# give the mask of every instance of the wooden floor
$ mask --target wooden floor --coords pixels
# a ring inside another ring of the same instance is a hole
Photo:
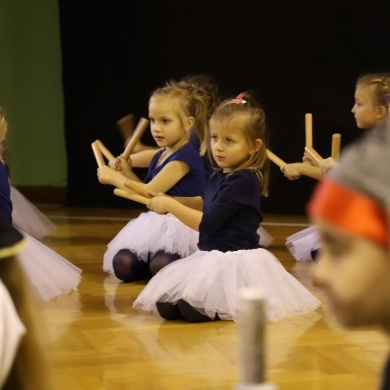
[[[78,293],[73,293],[42,305],[48,328],[49,351],[58,390],[83,389],[99,390],[148,389],[204,389],[232,389],[237,385],[239,372],[237,324],[232,321],[192,324],[176,321],[165,321],[156,315],[132,309],[132,304],[146,282],[122,284],[102,271],[102,258],[107,244],[126,223],[145,209],[101,209],[65,208],[53,205],[37,205],[58,227],[57,231],[43,242],[47,245],[84,270]],[[268,323],[266,335],[266,378],[281,390],[365,390],[378,388],[379,376],[388,351],[388,339],[377,330],[347,331],[340,327],[323,306],[315,312]],[[297,263],[283,245],[287,236],[307,226],[305,217],[266,215],[264,227],[276,239],[269,248],[281,261],[288,271],[294,275],[320,299],[325,301],[321,293],[312,287],[310,277],[311,262]]]

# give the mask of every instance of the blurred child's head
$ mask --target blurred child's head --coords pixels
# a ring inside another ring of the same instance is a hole
[[[187,83],[198,89],[201,93],[205,94],[205,97],[207,101],[208,113],[208,120],[211,116],[220,103],[220,96],[218,84],[212,75],[205,73],[201,74],[189,74],[180,81],[179,84]]]
[[[268,191],[269,171],[269,162],[266,151],[267,149],[266,117],[263,109],[255,100],[252,94],[246,92],[239,95],[234,99],[228,99],[223,101],[213,114],[210,120],[210,150],[216,163],[226,172],[233,172],[242,169],[250,169],[257,173],[262,184],[262,194],[266,196]],[[244,148],[238,151],[237,147],[241,145]]]
[[[352,113],[354,113],[358,128],[369,129],[376,127],[385,119],[389,112],[390,94],[390,73],[368,73],[360,76],[356,82],[355,95],[355,103],[352,109]]]
[[[313,283],[326,291],[335,314],[344,325],[350,327],[377,324],[390,331],[390,232],[389,224],[390,208],[390,176],[388,171],[390,166],[390,121],[388,118],[383,124],[366,134],[350,146],[342,153],[339,165],[330,172],[329,176],[318,185],[308,206],[308,210],[318,228],[323,241],[323,251],[313,272]]]

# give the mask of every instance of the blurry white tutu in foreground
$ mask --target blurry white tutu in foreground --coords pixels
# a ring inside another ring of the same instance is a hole
[[[47,217],[17,189],[11,185],[10,188],[10,197],[13,205],[12,218],[12,222],[15,227],[25,232],[35,238],[40,240],[52,234],[57,228],[55,224]]]
[[[321,248],[321,239],[316,226],[314,225],[300,231],[286,238],[286,242],[285,243],[286,247],[292,255],[297,261],[303,261],[312,260],[311,251]]]
[[[40,301],[48,301],[60,296],[68,294],[73,291],[77,291],[80,282],[82,270],[74,265],[56,252],[25,232],[21,231],[27,240],[27,245],[19,254],[19,259],[27,277],[31,282],[32,287]]]

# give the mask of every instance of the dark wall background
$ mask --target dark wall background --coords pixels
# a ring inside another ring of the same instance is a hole
[[[351,112],[356,78],[364,71],[390,70],[390,56],[388,48],[389,1],[340,0],[288,2],[249,0],[239,2],[204,0],[193,1],[164,0],[94,2],[78,0],[59,0],[63,62],[63,79],[65,106],[65,122],[68,163],[68,205],[87,206],[128,207],[130,203],[112,194],[113,187],[99,184],[96,177],[96,165],[90,145],[97,138],[101,139],[111,151],[118,154],[123,151],[123,143],[114,121],[133,111],[137,118],[147,115],[147,101],[152,90],[171,78],[179,78],[191,72],[208,72],[216,78],[223,96],[232,96],[244,90],[254,90],[267,112],[270,132],[270,149],[287,162],[301,161],[304,145],[305,112],[313,113],[314,148],[324,157],[330,156],[331,136],[334,132],[342,133],[342,147],[360,135]],[[272,165],[270,195],[263,203],[263,211],[271,213],[304,213],[305,205],[315,184],[314,180],[307,178],[290,182]],[[143,142],[152,142],[150,135],[144,135]]]

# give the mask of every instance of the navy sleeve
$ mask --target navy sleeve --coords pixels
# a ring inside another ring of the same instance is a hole
[[[189,166],[190,170],[195,170],[193,169],[199,170],[200,167],[203,167],[203,163],[199,154],[199,152],[191,145],[189,144],[184,147],[178,150],[174,159],[174,161],[180,161],[185,163]]]
[[[5,167],[1,162],[0,164],[0,213],[5,217],[11,222],[12,222],[12,202],[10,198],[10,187],[9,183],[8,174]]]

